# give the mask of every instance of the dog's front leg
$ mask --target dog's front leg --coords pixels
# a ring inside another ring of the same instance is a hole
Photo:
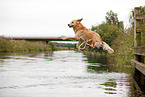
[[[84,40],[80,38],[78,43],[77,44],[78,51],[80,51],[80,47],[84,42]]]
[[[86,42],[85,41],[85,46],[83,48],[79,48],[82,50],[86,50],[87,48],[86,44],[88,43]]]

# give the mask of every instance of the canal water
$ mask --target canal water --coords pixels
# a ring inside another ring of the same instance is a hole
[[[89,63],[87,58],[83,53],[79,53],[75,51],[65,50],[67,51],[58,51],[50,52],[21,54],[13,53],[9,54],[3,53],[0,54],[0,97],[132,97],[132,79],[131,81],[132,75],[126,71],[129,69],[124,69],[120,70],[116,67],[113,67],[112,65],[97,63]]]

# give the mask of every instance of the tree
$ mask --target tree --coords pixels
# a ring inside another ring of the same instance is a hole
[[[106,22],[110,24],[110,25],[113,24],[117,25],[119,28],[119,23],[117,15],[117,13],[114,13],[111,9],[109,13],[108,11],[106,14],[108,16],[105,16],[106,20]]]

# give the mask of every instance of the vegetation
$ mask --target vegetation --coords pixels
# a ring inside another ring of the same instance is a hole
[[[60,43],[54,42],[54,44],[58,47],[63,47],[72,48],[76,48],[76,44],[68,43]]]
[[[76,44],[68,43],[58,43],[54,42],[54,43],[57,48],[57,50],[72,50],[76,49]]]
[[[104,22],[101,24],[97,26],[92,26],[91,30],[95,31],[95,32],[99,33],[102,38],[102,40],[106,42],[113,48],[115,52],[112,55],[105,52],[104,52],[102,48],[98,49],[97,48],[93,49],[89,48],[87,52],[86,50],[85,53],[88,57],[96,57],[96,60],[101,60],[106,58],[107,60],[107,62],[112,63],[119,65],[130,65],[131,61],[132,58],[133,60],[133,56],[132,54],[133,50],[132,50],[134,46],[134,39],[133,32],[134,34],[133,25],[134,15],[134,11],[131,11],[130,20],[132,26],[127,29],[124,29],[123,22],[119,22],[117,15],[117,14],[112,11],[106,13],[106,22]],[[142,33],[141,39],[142,45],[145,45],[145,33]],[[141,14],[144,15],[145,13],[145,5],[143,8],[141,5]],[[142,24],[142,26],[145,27],[145,22],[143,19]],[[104,63],[105,63],[104,61],[100,61]]]
[[[108,61],[112,63],[113,60],[115,63],[115,64],[122,65],[130,65],[131,61],[131,59],[133,59],[132,51],[133,53],[132,49],[134,46],[134,38],[132,32],[133,34],[133,28],[128,28],[126,32],[127,33],[120,33],[118,36],[112,43],[113,44],[112,47],[115,51],[113,55],[108,55],[108,57],[114,56],[115,57],[111,57],[113,58]],[[129,34],[130,33],[132,34]]]
[[[48,44],[50,45],[46,44],[45,44],[41,42],[33,42],[33,43],[23,40],[12,40],[5,38],[1,37],[0,40],[0,52],[25,52],[40,51],[51,51],[56,49],[55,45],[52,43]]]
[[[97,26],[92,26],[91,30],[96,32],[101,36],[102,40],[109,44],[110,46],[112,42],[119,34],[119,29],[117,25],[107,23],[103,22],[103,23]]]
[[[117,15],[117,13],[114,13],[111,9],[109,13],[108,11],[106,14],[108,16],[105,16],[106,20],[106,22],[110,24],[110,25],[113,24],[118,26],[119,28],[119,21]]]

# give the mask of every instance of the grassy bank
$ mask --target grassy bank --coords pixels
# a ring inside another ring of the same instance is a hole
[[[130,65],[131,61],[132,58],[133,60],[133,53],[132,55],[134,45],[134,41],[132,40],[134,40],[133,33],[133,28],[131,28],[133,27],[129,28],[124,32],[122,32],[118,33],[117,37],[112,40],[110,44],[111,44],[111,48],[115,49],[114,50],[114,53],[112,54],[110,54],[105,51],[104,52],[102,48],[100,49],[96,49],[98,48],[91,50],[93,49],[89,49],[86,51],[84,51],[87,56],[90,60],[93,59],[92,61],[95,62],[111,64],[122,65]]]
[[[118,65],[130,65],[131,63],[131,59],[133,59],[133,53],[132,55],[134,44],[134,39],[133,32],[133,28],[128,28],[126,32],[127,33],[120,33],[118,37],[112,42],[112,47],[115,51],[112,55],[108,54],[107,56],[111,59],[107,61],[110,63],[111,63],[113,62]]]
[[[54,44],[53,43],[45,44],[41,42],[32,42],[32,43],[28,41],[22,40],[11,40],[6,38],[2,38],[1,36],[0,41],[0,52],[26,52],[41,51],[51,51],[56,50],[56,48]]]

